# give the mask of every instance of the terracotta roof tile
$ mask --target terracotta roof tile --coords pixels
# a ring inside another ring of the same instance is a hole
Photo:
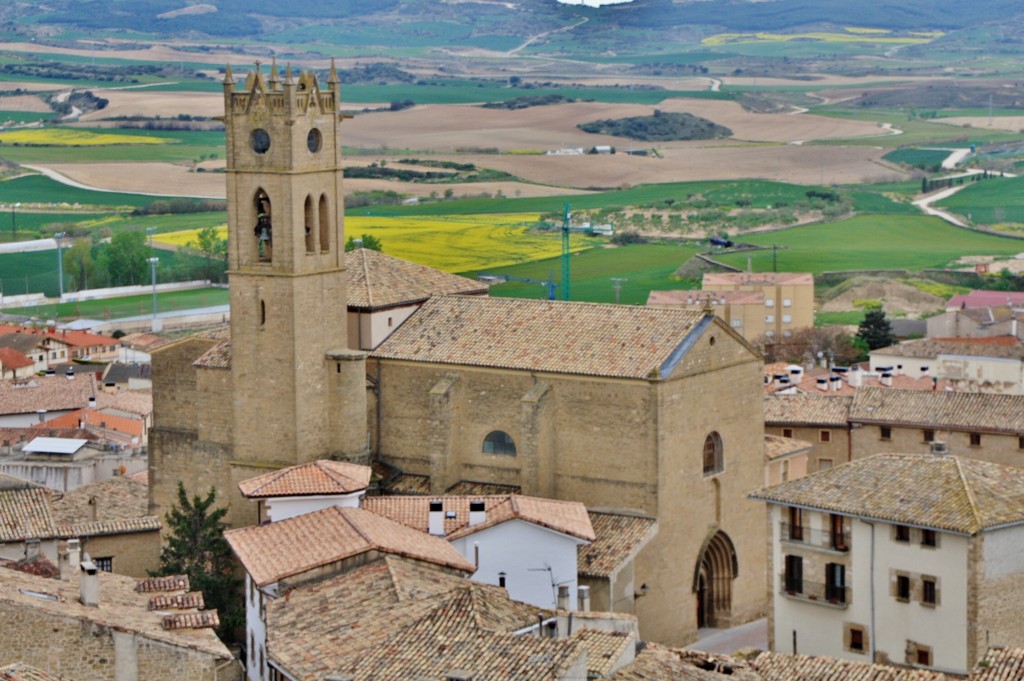
[[[602,304],[459,296],[438,296],[430,299],[370,355],[375,358],[573,374],[646,379],[660,371],[704,318],[701,311]]]
[[[33,413],[39,410],[54,411],[87,408],[89,398],[95,396],[97,392],[95,376],[91,373],[79,373],[69,380],[66,376],[34,376],[25,380],[11,381],[0,381],[0,414],[16,414]]]
[[[743,285],[764,286],[787,285],[814,285],[813,273],[762,272],[758,273],[742,272],[707,272],[703,274],[702,284],[703,288],[709,285]]]
[[[1024,648],[1009,647],[1007,648],[990,648],[984,657],[977,665],[970,675],[971,681],[1008,681],[1024,679]]]
[[[847,660],[823,656],[793,655],[764,652],[750,662],[750,666],[759,673],[763,681],[790,681],[797,678],[803,681],[831,681],[841,679],[845,681],[953,681],[961,677],[948,676],[940,672]]]
[[[476,281],[397,258],[370,249],[356,249],[345,254],[347,285],[346,294],[348,308],[367,311],[421,302],[435,295],[450,294],[487,294],[488,286]]]
[[[122,435],[128,438],[142,439],[144,424],[140,419],[101,412],[86,408],[67,413],[39,424],[35,424],[32,428],[56,428],[71,429],[83,424],[86,429],[98,429],[101,435],[105,433],[112,435]]]
[[[995,394],[939,391],[931,392],[892,390],[873,388],[863,388],[854,397],[850,411],[849,420],[856,423],[883,423],[896,425],[934,427],[965,430],[1024,434],[1024,395]]]
[[[971,535],[1002,525],[1024,523],[1024,469],[953,456],[894,454],[878,454],[755,492],[750,497],[769,502],[813,508],[828,512],[871,518],[887,522],[921,526]]]
[[[0,428],[0,445],[16,445],[22,443],[27,443],[40,436],[73,439],[82,439],[92,441],[97,441],[101,439],[97,434],[83,429],[48,429],[42,430],[29,427],[25,428]]]
[[[154,593],[180,591],[187,592],[190,590],[190,583],[187,575],[176,575],[172,576],[153,577],[137,580],[135,586],[135,591],[141,593]]]
[[[588,678],[603,678],[607,676],[615,669],[617,664],[623,657],[628,647],[636,645],[636,639],[634,635],[623,632],[612,632],[593,629],[583,629],[574,636],[583,645],[587,652],[587,666]]]
[[[0,559],[0,567],[2,567],[45,578],[55,578],[59,577],[60,571],[59,567],[47,558],[42,556],[35,558],[23,558],[17,561]]]
[[[982,307],[997,305],[1004,305],[1017,306],[1024,305],[1024,292],[1004,291],[973,290],[966,294],[959,294],[952,297],[946,304],[946,309],[965,307],[965,308]]]
[[[590,511],[589,515],[596,538],[591,544],[578,547],[578,572],[581,577],[607,578],[617,573],[628,561],[633,559],[646,544],[657,532],[657,520],[649,517]]]
[[[463,480],[454,484],[446,490],[445,494],[452,496],[491,496],[517,494],[521,494],[521,487],[516,485],[469,481]]]
[[[45,487],[5,475],[0,474],[0,542],[15,542],[33,538],[51,538],[56,536],[57,530],[50,508],[51,493]]]
[[[763,677],[756,672],[744,661],[731,657],[673,648],[654,643],[646,643],[632,664],[607,677],[611,681],[722,681],[725,677],[733,681],[764,681]],[[789,677],[786,681],[804,680],[800,677]]]
[[[511,519],[519,519],[591,542],[595,537],[585,506],[579,502],[555,500],[518,495],[484,496],[443,496],[439,497],[398,495],[370,497],[363,499],[363,508],[424,533],[428,531],[430,502],[441,499],[445,515],[445,539],[452,540],[471,534]],[[486,518],[481,524],[469,526],[469,509],[472,501],[484,501]]]
[[[332,507],[266,525],[229,530],[225,536],[245,568],[257,585],[261,586],[354,556],[375,550],[380,552],[412,557],[446,567],[472,572],[475,567],[445,541],[417,531],[364,509]]]
[[[400,473],[387,481],[383,486],[384,490],[389,494],[396,495],[404,494],[417,495],[425,495],[430,493],[430,477],[425,475],[421,475],[405,473]]]
[[[811,394],[797,394],[793,395],[765,395],[765,425],[797,424],[839,426],[846,427],[853,398],[848,396],[834,396]]]
[[[150,598],[147,606],[149,610],[162,610],[195,609],[202,610],[205,606],[205,600],[202,592],[192,592],[184,594],[179,593],[167,595],[158,595]]]
[[[0,366],[7,370],[11,370],[28,367],[34,365],[34,361],[25,355],[15,349],[4,347],[0,347]]]
[[[125,476],[118,476],[108,480],[83,486],[65,493],[62,498],[52,502],[52,511],[55,522],[62,525],[73,525],[84,522],[125,521],[132,521],[150,517],[148,513],[148,488],[144,484]]]
[[[62,676],[50,673],[44,670],[21,663],[15,663],[0,667],[0,681],[71,681],[70,677]]]
[[[205,629],[203,628],[215,629],[220,626],[220,622],[217,610],[205,610],[203,611],[184,613],[178,613],[163,616],[161,620],[161,625],[164,630],[196,629]]]
[[[0,599],[17,607],[34,608],[54,616],[70,618],[134,634],[163,643],[196,650],[222,660],[231,660],[231,654],[210,629],[163,630],[161,616],[148,610],[149,595],[136,592],[134,578],[100,571],[100,603],[97,608],[80,605],[78,573],[73,573],[69,581],[38,577],[0,568]]]
[[[765,434],[766,455],[766,459],[773,460],[800,453],[810,450],[813,446],[813,443],[801,440]]]
[[[147,390],[120,390],[113,393],[102,391],[97,395],[97,408],[103,412],[122,412],[139,416],[148,417],[153,413],[153,401],[152,392]]]
[[[291,496],[349,494],[366,489],[370,482],[372,469],[368,466],[328,460],[318,460],[271,472],[243,481],[238,485],[243,495],[248,498],[259,498]]]
[[[195,360],[192,365],[197,368],[218,369],[231,369],[231,339],[221,341],[212,347]]]

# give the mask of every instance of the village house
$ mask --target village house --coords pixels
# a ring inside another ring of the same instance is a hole
[[[72,374],[35,376],[22,380],[14,381],[0,381],[0,427],[29,427],[53,417],[91,406],[90,399],[95,399],[98,392],[97,382],[94,373],[72,373]]]
[[[749,272],[706,272],[703,277],[701,291],[714,294],[729,292],[759,293],[764,296],[762,309],[763,321],[763,335],[767,338],[782,338],[790,336],[794,331],[814,326],[814,284],[813,275],[809,273]],[[754,337],[744,332],[746,338]],[[735,315],[733,319],[741,318]]]
[[[811,393],[786,395],[770,394],[764,397],[765,432],[769,435],[790,438],[811,443],[813,447],[808,453],[807,469],[811,472],[828,469],[851,460],[852,456],[849,414],[853,396],[829,396]]]
[[[32,330],[19,327],[6,327],[0,326],[0,349],[5,350],[11,364],[18,364],[23,362],[22,358],[28,358],[32,363],[28,373],[43,372],[50,368],[66,361],[71,356],[69,344],[56,337],[43,334]]]
[[[654,307],[677,307],[686,309],[701,310],[710,304],[715,315],[722,319],[736,332],[749,341],[761,338],[767,330],[774,330],[774,325],[766,325],[767,318],[764,291],[735,291],[651,290],[646,305]]]
[[[914,377],[926,375],[950,383],[956,390],[1020,395],[1024,393],[1024,346],[1015,337],[1002,336],[988,339],[966,339],[958,338],[909,341],[870,352],[870,367],[872,371]]]
[[[635,556],[633,576],[647,588],[615,603],[624,612],[638,614],[643,637],[677,644],[694,640],[699,626],[727,626],[756,618],[766,607],[761,576],[765,550],[759,508],[744,496],[764,482],[760,355],[740,336],[706,312],[458,295],[432,296],[369,354],[354,349],[348,333],[338,79],[334,70],[323,87],[311,73],[282,75],[273,68],[270,74],[250,73],[241,85],[229,70],[224,77],[231,307],[231,337],[214,332],[176,341],[153,352],[154,425],[150,432],[150,513],[160,516],[173,505],[179,481],[190,491],[215,486],[225,492],[229,524],[239,528],[257,522],[256,507],[244,501],[237,484],[268,470],[326,458],[389,464],[403,473],[424,476],[428,491],[437,496],[462,481],[514,486],[531,496],[582,502],[587,507],[657,518],[658,532]]]
[[[123,448],[112,442],[91,440],[87,438],[48,437],[49,429],[30,429],[38,434],[22,444],[6,446],[0,452],[0,472],[44,485],[58,492],[67,492],[82,486],[110,479],[114,477],[138,472],[146,468],[147,458],[144,448]]]
[[[835,395],[853,395],[861,387],[878,387],[905,390],[956,390],[955,385],[947,380],[942,380],[923,372],[918,376],[914,377],[892,371],[871,371],[863,368],[858,364],[849,367],[839,366],[822,367],[818,366],[804,366],[779,362],[765,365],[765,392],[772,394],[788,394],[809,393]]]
[[[76,549],[60,556],[59,578],[46,578],[0,566],[0,618],[5,623],[0,629],[0,666],[21,663],[64,678],[94,681],[169,681],[185,678],[200,681],[234,681],[241,677],[238,663],[211,629],[219,623],[217,611],[204,610],[203,594],[190,591],[187,577],[136,579],[99,571],[86,555],[79,557]]]
[[[773,600],[769,618],[769,642],[773,651],[810,654],[966,674],[984,657],[989,645],[1021,647],[1024,641],[1018,618],[1024,603],[1024,555],[1019,551],[1024,531],[1024,470],[961,457],[938,454],[880,454],[756,492],[750,496],[767,503],[771,550],[767,575]]]
[[[26,377],[37,371],[36,366],[36,362],[30,357],[10,347],[0,347],[0,380],[16,379]]]

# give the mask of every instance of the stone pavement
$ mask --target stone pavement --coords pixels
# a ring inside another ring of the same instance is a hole
[[[762,650],[768,650],[767,635],[767,619],[765,618],[729,629],[700,629],[698,633],[698,641],[686,647],[690,650],[697,650],[711,653],[726,654],[731,654],[740,649],[753,647]]]

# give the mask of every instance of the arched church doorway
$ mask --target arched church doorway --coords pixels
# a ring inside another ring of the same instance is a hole
[[[693,588],[696,599],[697,612],[696,612],[698,628],[728,626],[731,615],[732,583],[738,572],[738,564],[734,547],[728,535],[715,527],[706,537],[695,566]]]

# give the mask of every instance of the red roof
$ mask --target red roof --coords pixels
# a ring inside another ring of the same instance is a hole
[[[57,417],[45,422],[34,425],[33,428],[79,428],[81,423],[86,428],[91,427],[121,433],[133,437],[141,438],[143,433],[143,424],[141,420],[102,412],[86,408],[71,412]]]
[[[965,294],[959,294],[952,297],[946,304],[946,309],[967,309],[983,307],[1014,306],[1024,305],[1024,292],[975,290]]]
[[[0,348],[0,366],[6,369],[11,370],[32,366],[35,363],[30,358],[19,352],[11,348]]]

